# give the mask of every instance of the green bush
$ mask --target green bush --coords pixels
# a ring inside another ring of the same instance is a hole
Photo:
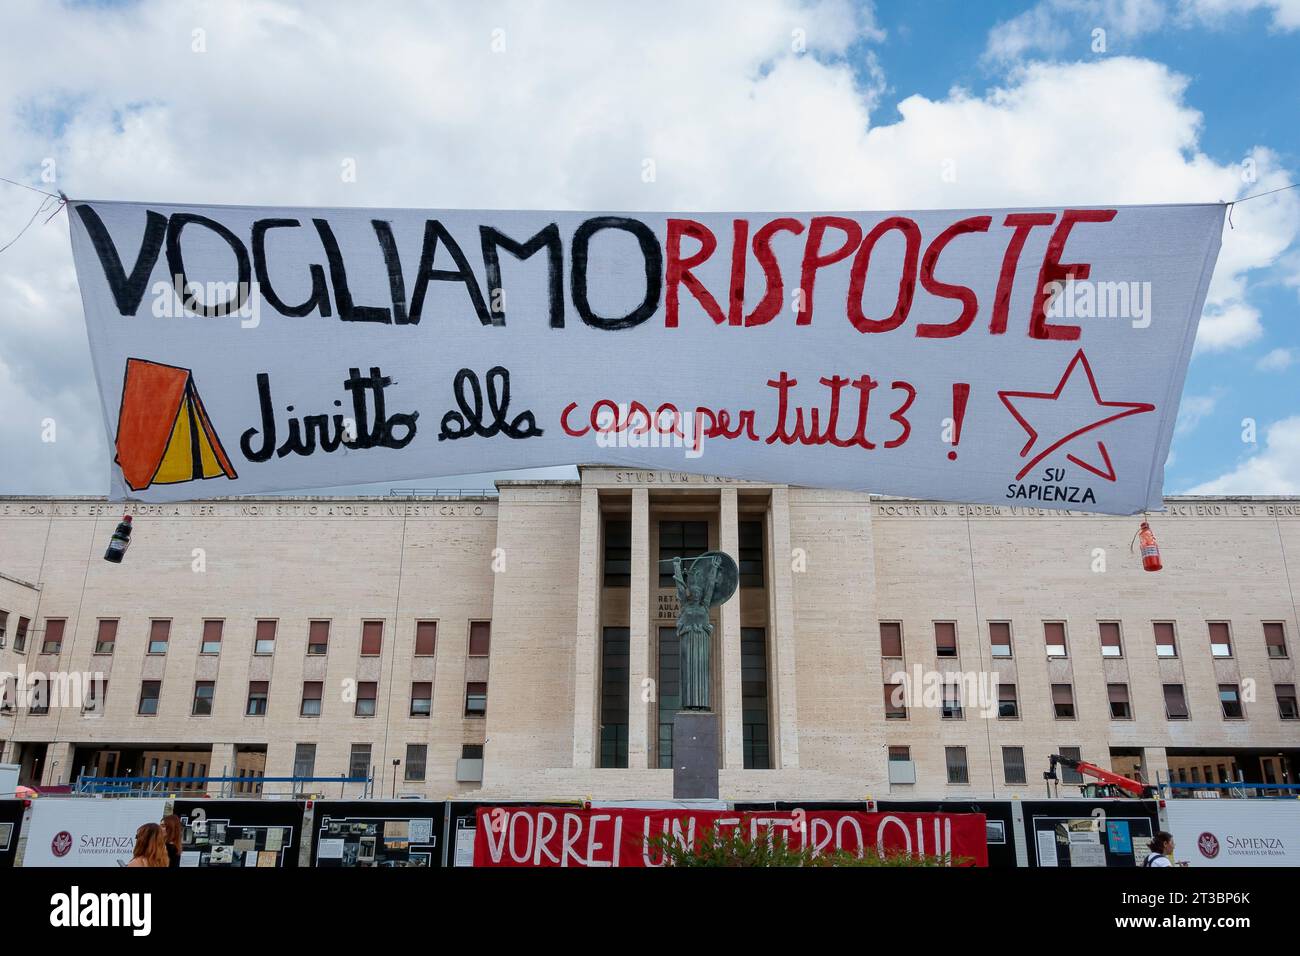
[[[649,843],[651,854],[659,856],[666,866],[685,867],[945,867],[967,863],[967,858],[925,854],[913,855],[903,851],[887,851],[883,857],[873,848],[867,848],[862,858],[852,851],[842,850],[816,852],[810,847],[793,847],[787,841],[784,834],[761,832],[752,841],[746,837],[741,827],[734,827],[721,832],[708,828],[697,834],[693,846],[687,846],[671,832],[651,837]]]

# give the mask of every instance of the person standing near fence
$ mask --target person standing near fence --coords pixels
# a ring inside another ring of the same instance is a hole
[[[173,813],[162,818],[161,824],[164,834],[166,849],[169,859],[168,867],[179,868],[182,849],[182,828],[180,818]]]

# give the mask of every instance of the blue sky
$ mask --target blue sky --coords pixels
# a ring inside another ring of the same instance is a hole
[[[389,8],[381,19],[342,3],[277,0],[212,5],[182,0],[60,4],[14,0],[0,16],[0,176],[101,198],[316,205],[579,209],[894,208],[1068,203],[1083,198],[1127,203],[1227,200],[1300,179],[1300,0],[1039,0],[1028,2],[789,0],[641,5],[503,2]],[[1166,493],[1300,493],[1300,189],[1239,207],[1219,261],[1166,475]],[[33,230],[0,258],[0,283],[12,305],[0,320],[0,449],[8,467],[0,470],[0,493],[104,493],[109,461],[62,218]],[[1010,130],[1010,145],[971,134],[961,151],[962,181],[940,188],[932,167],[954,149],[949,130]],[[8,239],[26,222],[39,196],[0,188],[0,230]],[[1035,154],[1028,171],[998,161],[1006,146]],[[354,157],[363,173],[353,184],[339,184],[339,159]],[[490,475],[430,480],[432,486],[483,486]],[[648,187],[639,176],[646,155],[659,163],[659,181]],[[59,442],[40,439],[46,421],[59,423]],[[488,49],[498,30],[509,42],[505,56]],[[1239,176],[1247,159],[1256,164],[1256,184]],[[1243,419],[1254,422],[1255,442],[1243,441]],[[806,37],[807,50],[791,51],[793,34]]]

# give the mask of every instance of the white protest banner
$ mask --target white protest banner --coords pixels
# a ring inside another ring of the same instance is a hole
[[[1163,470],[1196,329],[1220,243],[1222,204],[826,214],[633,214],[272,208],[79,201],[71,203],[72,243],[113,461],[112,496],[155,501],[293,490],[574,463],[623,465],[947,500],[1122,513],[1161,508]]]

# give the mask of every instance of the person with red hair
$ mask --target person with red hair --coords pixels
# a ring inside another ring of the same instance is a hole
[[[154,823],[145,823],[137,830],[132,858],[127,867],[142,867],[167,868],[169,864],[165,833],[161,825]]]

